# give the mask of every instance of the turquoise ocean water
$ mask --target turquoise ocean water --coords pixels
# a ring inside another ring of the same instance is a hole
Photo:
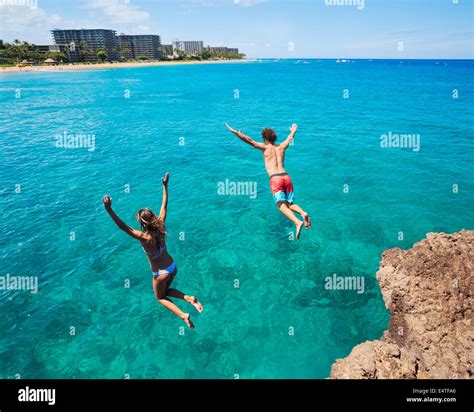
[[[358,61],[348,64],[314,60],[298,63],[290,60],[246,63],[4,75],[0,79],[0,128],[1,276],[38,276],[39,292],[0,290],[0,378],[56,378],[236,378],[325,378],[336,358],[345,357],[356,344],[381,337],[389,318],[375,279],[382,250],[394,247],[408,248],[431,231],[453,232],[474,227],[472,165],[474,126],[473,61]],[[198,295],[205,307],[204,315],[193,317],[197,330],[181,332],[182,322],[155,302],[148,263],[138,244],[117,229],[102,208],[101,196],[111,194],[115,211],[129,224],[137,227],[133,213],[144,206],[159,210],[162,174],[171,172],[168,246],[180,269],[175,285],[186,293]],[[295,145],[288,149],[286,165],[295,185],[297,201],[313,216],[313,226],[298,242],[290,240],[291,225],[279,214],[272,201],[260,154],[226,131],[224,121],[258,139],[262,127],[274,127],[282,139],[293,121],[300,126]],[[380,135],[390,133],[420,134],[421,150],[380,148]],[[365,292],[325,290],[325,278],[334,274],[365,277]],[[95,135],[95,150],[57,148],[54,136],[65,133]],[[224,182],[257,182],[258,197],[217,195],[217,184]]]

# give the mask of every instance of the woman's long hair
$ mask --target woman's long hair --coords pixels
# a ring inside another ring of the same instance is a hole
[[[152,236],[152,243],[158,246],[162,246],[164,242],[166,235],[166,231],[164,223],[154,212],[147,208],[137,211],[136,217],[141,226],[143,232],[144,232]]]

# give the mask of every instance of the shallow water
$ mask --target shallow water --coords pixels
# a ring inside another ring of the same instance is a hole
[[[311,60],[306,65],[290,61],[198,66],[154,67],[97,71],[3,75],[0,79],[1,152],[0,177],[2,276],[39,276],[39,292],[0,290],[0,377],[49,378],[224,378],[321,378],[328,377],[332,363],[362,341],[379,338],[388,325],[388,315],[375,279],[382,250],[393,247],[408,248],[431,231],[453,232],[474,227],[472,168],[474,120],[473,61],[359,61],[349,64]],[[180,267],[175,286],[190,294],[195,294],[204,302],[205,314],[193,317],[197,330],[182,332],[182,322],[156,303],[151,288],[151,273],[140,245],[118,230],[103,209],[100,198],[107,193],[113,197],[115,210],[128,224],[136,226],[133,213],[144,206],[160,210],[162,174],[171,172],[168,247]],[[260,154],[226,132],[224,121],[258,139],[261,127],[274,127],[282,139],[293,121],[300,125],[294,146],[288,149],[286,165],[296,188],[296,200],[313,216],[313,226],[298,242],[290,240],[292,227],[274,208]],[[421,134],[421,149],[380,148],[380,136],[389,132]],[[95,150],[55,148],[55,136],[62,133],[95,135]],[[325,278],[335,273],[341,276],[364,276],[365,290],[325,290]],[[256,183],[258,196],[218,196],[217,184],[227,181]],[[459,89],[459,99],[452,99],[453,89]],[[342,98],[346,88],[350,98]]]

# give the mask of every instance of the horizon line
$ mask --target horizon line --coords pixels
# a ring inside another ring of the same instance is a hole
[[[393,57],[338,57],[249,57],[247,56],[245,60],[252,60],[256,59],[267,60],[276,60],[274,59],[283,60],[303,60],[301,59],[310,60],[394,60],[399,61],[422,60],[474,60],[474,57],[463,57],[459,58],[441,57],[414,57],[402,59],[398,59]]]
[[[349,57],[345,58],[337,57],[249,57],[247,56],[246,60],[260,59],[265,60],[272,60],[276,59],[283,60],[297,60],[301,59],[312,60],[370,60],[384,60],[405,61],[428,60],[439,60],[446,61],[453,60],[451,61],[462,60],[473,60],[474,62],[474,57],[468,58],[446,58],[442,57],[434,58],[397,58],[389,57],[385,58],[381,57]]]

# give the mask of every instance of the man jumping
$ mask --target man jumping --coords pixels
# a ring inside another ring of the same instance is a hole
[[[294,191],[292,182],[284,167],[284,162],[285,152],[296,134],[297,129],[297,125],[294,123],[290,129],[291,133],[283,143],[276,145],[277,135],[273,129],[263,129],[262,134],[264,143],[260,143],[255,141],[241,132],[235,130],[226,124],[227,128],[244,142],[263,152],[265,166],[270,178],[270,185],[273,196],[278,208],[283,215],[295,224],[296,228],[296,238],[299,239],[303,225],[308,229],[311,225],[311,221],[309,215],[299,206],[294,203]],[[305,222],[300,221],[293,212],[299,213]]]

